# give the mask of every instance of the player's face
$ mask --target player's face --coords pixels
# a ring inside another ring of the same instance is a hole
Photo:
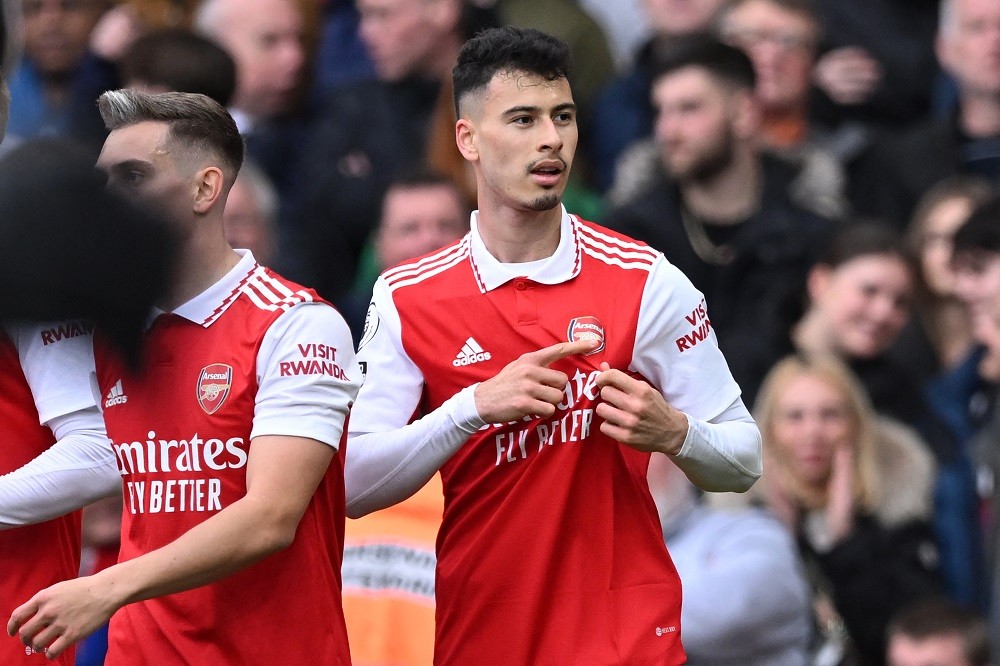
[[[845,396],[822,377],[814,374],[804,373],[792,377],[781,390],[776,399],[770,434],[775,450],[786,464],[788,470],[797,482],[810,487],[822,486],[828,481],[832,467],[833,455],[838,446],[846,444],[852,436],[852,423]]]
[[[932,636],[922,640],[917,640],[901,635],[895,635],[890,640],[887,657],[888,666],[970,666],[969,661],[965,658],[962,637],[956,634],[950,635]]]
[[[468,231],[469,217],[454,188],[442,185],[427,185],[423,186],[391,188],[386,196],[376,244],[379,260],[383,267],[389,267],[432,251],[459,239]]]
[[[913,288],[911,272],[905,263],[897,257],[885,255],[866,255],[848,261],[833,269],[817,268],[824,273],[812,282],[813,307],[818,308],[828,330],[829,341],[836,350],[856,358],[872,358],[884,352],[896,338],[909,319]]]
[[[96,165],[108,176],[108,184],[126,198],[143,206],[149,206],[164,214],[173,222],[179,225],[189,224],[192,217],[191,203],[197,187],[191,174],[187,174],[178,164],[179,156],[172,154],[178,149],[168,138],[169,126],[165,123],[147,121],[124,127],[111,132],[106,140]]]
[[[657,115],[654,131],[664,165],[671,177],[679,181],[700,181],[713,178],[733,161],[736,142],[735,127],[737,110],[734,94],[713,80],[709,74],[700,68],[690,67],[662,76],[652,86],[652,99]]]
[[[767,0],[754,0],[744,3],[726,13],[723,23],[723,32],[727,41],[744,50],[752,59],[757,79],[755,93],[763,108],[779,111],[797,110],[806,104],[810,86],[816,28],[808,16],[787,10]]]
[[[954,272],[951,265],[952,241],[955,232],[968,217],[972,209],[972,203],[964,197],[955,197],[942,201],[927,213],[920,228],[919,253],[923,278],[932,294],[942,297],[954,296]]]
[[[557,206],[565,189],[578,139],[576,109],[568,81],[564,77],[550,81],[538,75],[521,72],[503,72],[494,76],[484,94],[469,102],[471,110],[467,117],[459,121],[460,133],[463,125],[469,129],[467,136],[459,139],[463,155],[476,165],[479,176],[479,197],[481,209],[491,204],[521,210],[544,211]]]

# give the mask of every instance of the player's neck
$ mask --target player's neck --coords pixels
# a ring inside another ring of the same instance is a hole
[[[160,308],[169,312],[204,292],[221,279],[239,262],[240,256],[229,245],[221,234],[221,225],[219,225],[219,235],[211,234],[193,234],[181,248],[170,290],[163,303],[159,304]]]
[[[479,209],[478,224],[479,233],[488,251],[501,263],[523,263],[544,259],[554,254],[559,244],[562,213],[562,207],[558,205],[552,209],[544,211],[524,211],[501,206]]]

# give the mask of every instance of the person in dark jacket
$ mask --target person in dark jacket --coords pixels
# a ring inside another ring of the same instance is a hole
[[[787,320],[781,314],[836,224],[794,200],[789,190],[798,173],[794,166],[761,152],[757,146],[758,116],[754,93],[754,69],[747,55],[710,37],[693,37],[662,60],[653,84],[653,101],[659,110],[655,132],[657,143],[652,163],[636,171],[646,181],[618,186],[621,203],[607,218],[607,225],[651,245],[686,274],[712,305],[711,322],[734,375],[749,401],[773,357],[762,354],[762,342],[778,334],[773,327]]]

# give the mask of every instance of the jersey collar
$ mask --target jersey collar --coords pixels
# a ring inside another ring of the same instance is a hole
[[[553,285],[565,282],[576,276],[580,271],[582,250],[577,229],[578,220],[566,211],[565,207],[561,207],[562,213],[559,244],[551,256],[539,262],[531,262],[525,265],[500,263],[487,249],[478,230],[478,210],[472,213],[470,227],[470,261],[480,289],[484,293],[493,290],[518,277],[523,277],[538,283]]]
[[[250,250],[236,250],[241,257],[237,264],[224,276],[209,288],[175,309],[171,313],[207,328],[223,314],[236,299],[249,279],[260,269]],[[155,307],[149,322],[165,312]]]

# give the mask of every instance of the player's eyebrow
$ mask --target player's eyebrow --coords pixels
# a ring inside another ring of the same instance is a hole
[[[523,113],[534,114],[542,113],[543,109],[539,106],[525,105],[519,105],[506,110],[501,114],[504,116],[509,116]],[[553,113],[568,111],[575,111],[577,107],[575,103],[567,102],[558,105],[552,108]]]

